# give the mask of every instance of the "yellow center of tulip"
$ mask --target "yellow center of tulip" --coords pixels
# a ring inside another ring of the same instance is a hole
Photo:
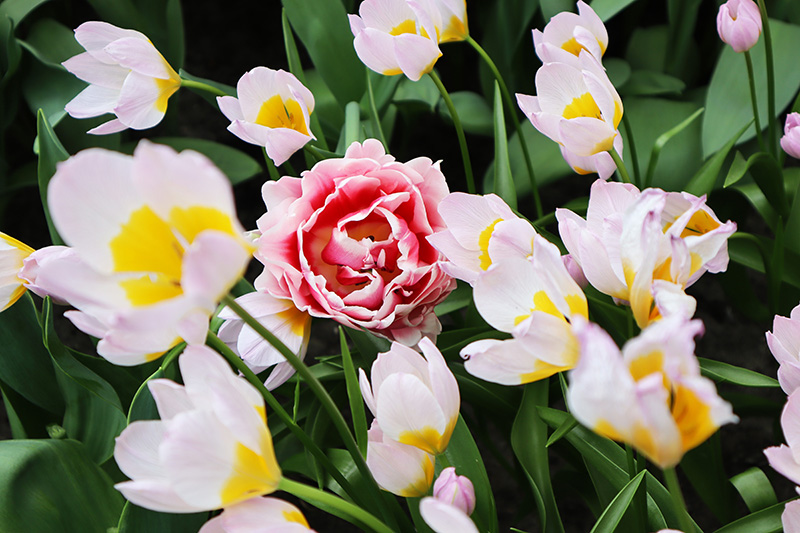
[[[428,491],[433,481],[434,474],[435,470],[434,465],[429,456],[424,456],[421,466],[422,468],[422,476],[415,479],[406,487],[398,491],[398,495],[402,497],[420,497],[425,495]]]
[[[232,474],[222,489],[220,495],[222,507],[248,499],[252,497],[269,493],[275,491],[281,476],[281,472],[273,456],[269,462],[265,453],[259,454],[240,443],[236,443],[235,458]],[[267,449],[272,453],[271,441],[268,446],[261,446]],[[268,435],[265,440],[269,439]]]
[[[571,119],[581,117],[586,117],[600,119],[602,120],[602,114],[591,93],[587,92],[573,99],[563,110],[562,115],[565,119]]]
[[[154,80],[158,89],[159,95],[155,103],[155,107],[159,112],[164,113],[166,112],[168,100],[181,86],[181,78],[163,58],[162,59],[169,73],[169,79],[163,79],[155,78]]]
[[[494,221],[481,232],[478,240],[479,248],[481,252],[479,256],[480,266],[481,270],[487,270],[491,266],[492,262],[488,252],[488,246],[495,227],[498,223],[502,221],[502,218],[499,218]]]
[[[306,135],[310,135],[301,106],[298,102],[292,99],[283,100],[280,95],[275,95],[263,103],[256,118],[255,123],[270,128],[283,128],[292,129]]]
[[[468,33],[466,21],[466,15],[463,21],[454,15],[453,15],[441,34],[440,42],[448,42],[464,40]]]
[[[311,318],[309,314],[299,310],[294,307],[292,307],[284,311],[277,313],[276,317],[282,322],[288,325],[295,336],[303,336],[306,330]]]
[[[692,449],[703,442],[715,432],[717,428],[711,417],[711,407],[705,403],[689,388],[680,385],[673,390],[671,401],[671,412],[680,432],[683,451]]]

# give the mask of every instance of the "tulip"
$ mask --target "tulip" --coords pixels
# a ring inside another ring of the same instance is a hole
[[[243,75],[237,84],[238,99],[231,96],[217,97],[218,106],[225,116],[232,121],[227,130],[246,142],[265,147],[267,154],[276,165],[281,165],[295,152],[301,148],[309,141],[316,138],[310,131],[309,118],[314,108],[314,99],[312,94],[293,74],[280,70],[276,71],[263,67],[256,67]]]
[[[0,311],[5,310],[16,302],[25,293],[25,280],[19,276],[19,272],[23,268],[24,260],[35,251],[20,241],[4,233],[0,232]]]
[[[389,352],[379,354],[371,369],[371,385],[363,370],[359,368],[359,378],[362,395],[384,434],[389,438],[399,443],[414,446],[430,454],[437,455],[444,453],[458,418],[460,403],[460,396],[456,380],[439,351],[430,339],[424,338],[418,343],[423,355],[395,341]]]
[[[679,463],[685,452],[697,446],[713,434],[721,425],[738,421],[729,404],[717,395],[713,382],[701,376],[699,365],[694,354],[694,336],[702,332],[702,324],[676,315],[655,323],[626,343],[621,352],[609,335],[598,326],[579,319],[573,323],[580,346],[580,360],[570,375],[570,384],[567,399],[571,412],[579,422],[601,435],[630,444],[661,468],[670,468]]]
[[[122,29],[104,22],[92,21],[81,24],[75,31],[76,40],[87,50],[62,63],[67,70],[90,85],[66,105],[66,112],[76,118],[87,118],[112,113],[117,117],[87,132],[94,134],[110,134],[130,128],[139,130],[153,127],[161,121],[165,114],[169,97],[177,91],[181,84],[181,78],[167,62],[146,36],[134,30]]]
[[[790,317],[774,316],[773,331],[765,334],[770,351],[780,365],[778,371],[778,378],[784,392],[789,395],[800,387],[800,304],[791,311]]]
[[[786,504],[781,517],[784,532],[791,532],[800,531],[800,500],[794,500]]]
[[[762,30],[761,14],[757,5],[753,0],[729,0],[720,6],[717,17],[717,29],[722,41],[728,44],[738,53],[747,51],[755,45]]]
[[[235,374],[221,356],[204,346],[191,346],[180,356],[179,363],[184,385],[164,379],[150,380],[148,386],[157,406],[161,420],[136,421],[130,424],[116,440],[114,456],[120,469],[132,480],[114,485],[128,500],[139,506],[160,512],[181,513],[207,511],[236,504],[276,490],[281,477],[266,419],[263,398],[253,386]]]
[[[372,426],[368,432],[368,441],[366,463],[377,483],[382,489],[402,497],[417,497],[424,496],[428,491],[433,481],[435,459],[433,455],[417,447],[397,442],[386,436],[381,429],[377,420],[373,420]]]
[[[269,497],[256,497],[225,508],[223,512],[208,522],[200,529],[199,533],[293,533],[314,532],[310,528],[306,519],[297,507],[280,499]]]
[[[795,158],[800,158],[800,127],[800,113],[795,112],[787,115],[784,130],[784,136],[780,139],[780,144],[783,150],[789,155]]]
[[[204,156],[189,150],[179,154],[170,148],[141,141],[132,157],[99,149],[86,150],[60,164],[49,185],[48,194],[50,212],[59,234],[75,251],[74,255],[59,259],[53,258],[39,265],[35,284],[48,293],[57,295],[78,309],[65,314],[79,329],[101,339],[97,346],[98,353],[116,364],[131,365],[151,360],[183,340],[191,344],[205,342],[209,317],[215,310],[218,302],[239,279],[252,254],[252,248],[242,235],[243,231],[236,217],[230,181]]]
[[[454,506],[461,510],[467,515],[471,515],[474,510],[476,502],[475,497],[474,487],[471,481],[465,476],[461,476],[457,475],[454,467],[448,467],[442,470],[434,485],[433,492],[433,497],[439,500]]]
[[[458,507],[445,502],[433,497],[425,497],[420,502],[419,509],[425,523],[436,533],[478,533],[479,531],[475,524],[463,510]]]
[[[600,62],[608,44],[608,36],[607,31],[602,21],[591,7],[582,1],[577,2],[579,14],[564,12],[555,15],[545,27],[543,32],[538,30],[533,30],[533,39],[535,51],[543,63],[559,62],[571,64],[577,66],[577,58],[584,49]]]
[[[794,483],[800,495],[800,426],[798,422],[800,418],[800,395],[795,390],[788,398],[781,415],[781,425],[787,444],[766,448],[764,452],[771,467]]]

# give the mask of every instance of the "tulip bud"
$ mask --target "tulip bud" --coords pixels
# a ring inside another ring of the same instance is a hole
[[[784,136],[780,139],[780,144],[783,150],[792,157],[800,158],[800,127],[800,113],[795,112],[789,114],[786,119],[784,130]]]
[[[761,15],[758,7],[753,0],[729,0],[720,7],[717,18],[717,29],[722,41],[730,45],[738,53],[745,52],[754,46],[757,42],[762,29]]]
[[[442,471],[434,484],[433,493],[434,498],[454,506],[461,510],[467,515],[471,515],[475,507],[475,494],[472,482],[465,476],[457,475],[454,467],[449,467],[442,470]]]

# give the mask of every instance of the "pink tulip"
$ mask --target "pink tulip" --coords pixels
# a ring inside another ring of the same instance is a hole
[[[747,51],[756,44],[762,29],[761,15],[758,7],[753,0],[729,0],[720,6],[717,18],[717,29],[722,41],[728,44],[738,53]]]
[[[780,143],[783,150],[789,155],[795,158],[800,158],[800,127],[800,113],[795,112],[788,115],[787,116],[784,129],[784,136],[781,138]]]
[[[771,352],[780,365],[778,371],[778,378],[783,390],[787,395],[791,394],[800,387],[800,304],[791,311],[790,317],[774,316],[773,331],[766,333],[767,342]]]
[[[474,510],[476,502],[474,487],[471,481],[465,476],[457,475],[454,467],[449,467],[442,470],[442,471],[434,484],[433,493],[434,498],[454,506],[461,510],[467,515],[471,515]]]
[[[313,316],[331,318],[346,326],[365,329],[413,347],[424,336],[433,337],[442,330],[433,308],[455,288],[455,280],[440,269],[440,253],[426,240],[427,236],[446,227],[437,210],[439,203],[449,192],[438,163],[422,157],[402,164],[386,153],[378,140],[370,139],[361,144],[352,143],[343,159],[328,159],[317,164],[300,178],[286,177],[265,184],[263,194],[268,211],[257,223],[261,231],[256,257],[266,266],[256,285],[276,298],[292,299],[296,308]]]

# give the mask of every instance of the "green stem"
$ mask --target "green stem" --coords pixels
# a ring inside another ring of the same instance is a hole
[[[209,332],[206,341],[209,346],[219,353],[243,375],[259,392],[264,398],[268,406],[292,433],[331,475],[336,482],[352,497],[358,501],[359,494],[318,446],[294,421],[270,391],[266,388],[262,382],[240,357],[235,353],[220,339],[213,333]]]
[[[466,36],[465,40],[475,49],[490,69],[498,83],[504,100],[513,121],[519,140],[525,161],[531,185],[536,211],[536,217],[543,217],[543,212],[536,179],[532,163],[526,142],[521,130],[521,125],[517,116],[516,110],[507,87],[503,78],[495,64],[486,51],[470,36]]]
[[[304,148],[311,156],[315,158],[319,161],[326,159],[333,158],[341,158],[342,156],[333,152],[328,151],[317,147],[310,144],[305,144]]]
[[[185,78],[181,78],[181,86],[188,88],[202,91],[207,92],[215,96],[226,96],[227,93],[217,88],[205,83],[191,80]]]
[[[436,462],[438,462],[442,467],[442,469],[452,466],[448,459],[444,453],[443,453],[436,456]]]
[[[640,531],[645,531],[645,523],[644,518],[646,510],[646,501],[643,497],[645,494],[644,487],[640,487],[634,496],[633,504],[634,519]],[[629,479],[632,480],[640,473],[639,466],[635,459],[633,447],[626,443],[625,445],[627,464]]]
[[[769,145],[772,155],[777,159],[779,153],[777,139],[777,131],[775,107],[775,83],[774,62],[771,33],[768,16],[764,0],[757,0],[759,6],[762,22],[765,47],[767,74],[768,106],[768,123]]]
[[[664,478],[672,500],[674,509],[678,516],[681,531],[685,533],[694,533],[695,529],[686,508],[684,499],[680,487],[676,471],[674,467],[663,469]]]
[[[164,372],[176,361],[179,355],[183,352],[186,347],[186,342],[182,342],[177,345],[168,351],[164,357],[160,366],[160,370]]]
[[[282,164],[282,166],[287,173],[291,176],[298,176],[298,174],[291,163],[288,160]]]
[[[385,508],[384,501],[380,496],[380,489],[370,471],[347,424],[330,396],[324,387],[297,355],[290,350],[287,346],[237,303],[232,296],[227,295],[222,298],[222,302],[226,305],[249,326],[276,349],[295,370],[300,377],[305,381],[329,416],[331,421],[342,439],[357,468],[366,482],[371,487],[379,505],[387,517],[390,512]]]
[[[625,129],[633,170],[634,184],[641,189],[642,185],[640,174],[638,158],[632,129],[627,115],[623,113],[622,119]],[[649,182],[643,185],[645,187],[649,187]],[[650,177],[648,172],[648,178]]]
[[[366,528],[377,533],[394,533],[394,531],[374,516],[357,506],[334,495],[298,482],[285,478],[281,478],[278,489],[285,491],[325,511],[330,512],[349,521],[362,528]]]
[[[749,51],[745,51],[744,55],[746,62],[748,72],[751,100],[753,111],[757,138],[761,151],[767,151],[763,141],[762,132],[758,110],[753,64]]]
[[[612,149],[608,151],[614,161],[621,178],[622,182],[627,183],[631,183],[631,181],[623,161],[619,154],[617,153],[616,149],[612,148]]]
[[[464,167],[468,192],[473,195],[476,191],[473,174],[467,145],[465,136],[461,122],[451,98],[445,87],[435,71],[431,70],[428,74],[437,87],[449,111],[456,130],[461,151],[462,159]]]
[[[278,170],[274,163],[267,153],[266,147],[262,147],[262,151],[267,168],[270,177],[273,181],[277,181],[280,177]]]
[[[373,88],[371,81],[370,70],[365,68],[367,89],[371,114],[372,122],[378,136],[378,138],[388,153],[388,146],[385,137],[375,101]]]

